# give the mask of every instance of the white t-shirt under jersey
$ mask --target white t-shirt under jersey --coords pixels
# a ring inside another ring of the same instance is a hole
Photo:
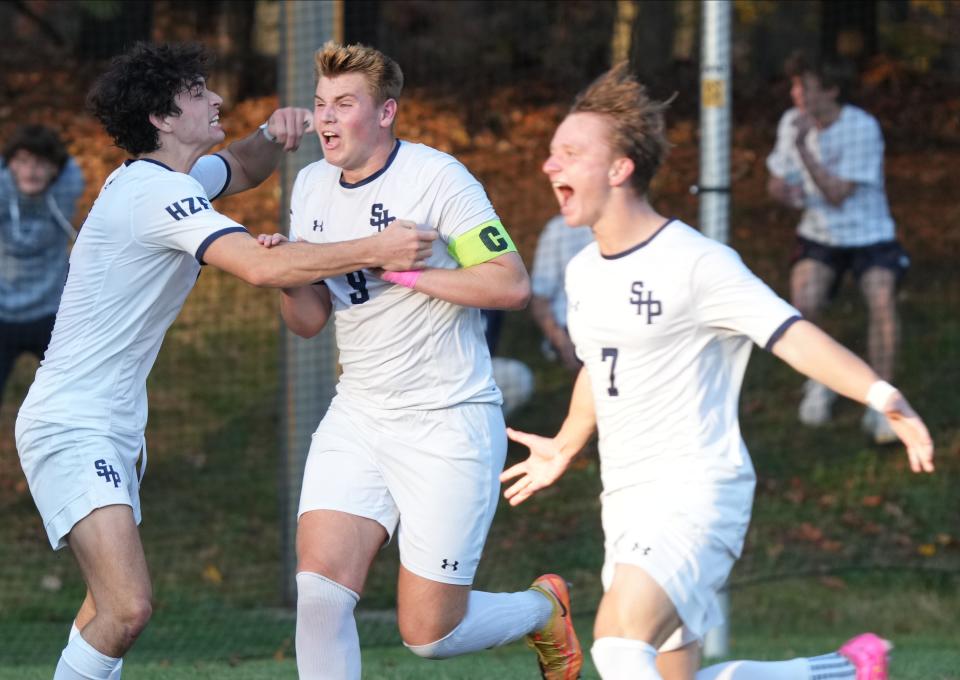
[[[566,276],[569,331],[588,373],[596,407],[604,494],[640,485],[655,507],[682,508],[712,521],[729,511],[749,514],[754,482],[752,465],[740,434],[737,411],[740,387],[753,343],[771,345],[799,313],[750,272],[732,249],[706,237],[684,223],[669,221],[651,239],[617,256],[602,256],[596,243],[589,245],[569,263]]]
[[[174,171],[160,163],[148,160],[128,161],[109,176],[85,221],[71,254],[69,271],[51,342],[19,414],[34,420],[126,433],[142,433],[147,421],[146,381],[166,333],[195,283],[206,248],[220,235],[245,229],[211,207],[210,203],[229,183],[229,166],[221,156],[202,157],[189,175]]]
[[[343,370],[336,391],[342,398],[384,409],[439,409],[466,402],[501,403],[501,395],[492,378],[490,359],[478,310],[436,299],[404,287],[385,282],[364,270],[326,280],[333,302],[339,358]],[[454,269],[460,266],[447,249],[456,238],[497,217],[480,183],[453,157],[424,145],[398,141],[384,168],[355,185],[341,181],[341,169],[322,160],[309,165],[298,174],[291,198],[291,239],[319,243],[337,242],[374,235],[395,219],[404,219],[439,232],[428,267]]]

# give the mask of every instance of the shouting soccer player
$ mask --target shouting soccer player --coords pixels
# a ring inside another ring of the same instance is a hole
[[[524,265],[479,182],[455,158],[427,146],[398,140],[393,133],[404,76],[396,62],[369,46],[327,43],[314,55],[318,79],[313,122],[326,158],[305,168],[296,179],[292,198],[291,239],[325,244],[376,233],[390,224],[439,233],[438,243],[424,271],[389,273],[362,269],[308,286],[282,290],[281,311],[289,327],[304,338],[317,334],[333,314],[342,370],[336,396],[314,435],[306,465],[299,507],[296,650],[301,680],[360,679],[360,651],[354,612],[374,557],[398,529],[400,565],[397,604],[399,627],[405,645],[419,657],[440,659],[494,647],[527,635],[546,679],[575,679],[583,659],[569,617],[569,597],[565,582],[556,575],[540,576],[526,592],[483,593],[470,589],[497,503],[507,443],[499,393],[493,375],[478,308],[523,308],[531,293]],[[286,247],[279,235],[260,237],[263,245]]]
[[[605,535],[604,594],[597,613],[592,657],[603,680],[692,679],[699,664],[699,639],[720,621],[716,597],[741,551],[750,518],[755,475],[739,430],[737,411],[740,386],[753,342],[765,347],[800,372],[884,413],[906,446],[913,472],[933,472],[933,447],[927,429],[899,391],[879,379],[870,367],[807,321],[747,269],[733,250],[704,236],[684,223],[658,215],[647,200],[648,187],[665,154],[664,104],[648,99],[642,87],[622,64],[602,76],[580,94],[554,136],[544,170],[552,184],[567,224],[592,226],[596,240],[573,259],[567,269],[568,326],[583,368],[574,386],[568,416],[553,439],[510,430],[509,437],[529,447],[531,456],[502,473],[506,496],[515,506],[558,479],[597,428],[603,481],[602,520]],[[776,663],[738,662],[700,671],[697,680],[720,677],[732,680],[810,680],[815,677],[879,680],[886,677],[887,642],[870,633],[852,639],[836,654]]]
[[[48,351],[16,421],[16,441],[21,463],[53,549],[71,546],[89,590],[54,675],[55,680],[119,678],[121,660],[151,617],[151,585],[138,530],[141,514],[138,489],[146,467],[144,433],[147,417],[146,381],[166,332],[193,287],[203,263],[210,263],[258,286],[293,286],[375,265],[402,270],[423,266],[434,235],[394,225],[374,237],[347,243],[323,245],[298,244],[276,251],[263,250],[242,226],[212,208],[211,200],[258,185],[274,170],[283,150],[296,150],[311,116],[308,109],[285,108],[275,111],[261,129],[212,156],[203,155],[225,139],[219,118],[221,98],[205,86],[208,57],[200,46],[139,45],[115,60],[90,93],[91,108],[117,144],[132,156],[109,176],[84,224],[71,256],[69,272]]]

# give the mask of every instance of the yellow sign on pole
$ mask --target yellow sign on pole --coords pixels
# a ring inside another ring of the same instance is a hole
[[[723,81],[719,79],[704,79],[702,82],[702,106],[709,108],[722,108],[725,104],[725,85]]]

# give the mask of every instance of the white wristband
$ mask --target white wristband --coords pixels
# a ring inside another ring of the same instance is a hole
[[[277,143],[276,137],[271,134],[268,129],[268,122],[264,122],[259,128],[265,139],[272,143]]]
[[[872,384],[868,390],[866,397],[866,403],[872,408],[882,413],[884,412],[890,397],[898,391],[895,387],[883,380],[878,380]]]

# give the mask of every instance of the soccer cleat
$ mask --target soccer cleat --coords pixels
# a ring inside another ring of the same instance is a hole
[[[799,421],[803,424],[812,427],[818,427],[830,422],[832,406],[837,397],[836,393],[820,383],[813,380],[807,380],[803,387],[804,395],[799,407],[798,414]]]
[[[551,601],[553,610],[547,624],[541,629],[526,636],[527,645],[536,651],[542,678],[546,680],[575,680],[580,677],[580,672],[583,662],[583,656],[580,644],[575,632],[570,611],[570,598],[567,584],[563,578],[555,574],[545,574],[534,581],[530,588],[541,593]]]
[[[896,433],[890,424],[888,419],[881,413],[872,408],[868,407],[864,413],[861,423],[862,428],[866,434],[870,436],[874,443],[881,445],[896,443],[900,441]]]
[[[838,651],[852,663],[856,670],[856,680],[888,680],[888,652],[894,646],[889,642],[872,633],[864,633],[853,638],[844,644]]]

